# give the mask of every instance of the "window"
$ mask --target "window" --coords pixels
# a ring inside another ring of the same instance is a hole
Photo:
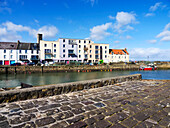
[[[95,55],[95,59],[98,59],[99,58],[98,55]]]
[[[113,60],[113,55],[112,58]]]
[[[69,54],[73,54],[74,52],[74,50],[68,50],[68,51]]]
[[[89,43],[91,43],[90,40]]]
[[[11,58],[12,60],[13,56],[12,54],[10,58]]]
[[[44,47],[47,47],[47,44],[44,44]]]
[[[65,48],[65,44],[63,44],[63,48]]]
[[[90,48],[92,48],[92,45],[90,45]]]
[[[90,50],[90,53],[92,53],[92,50]]]
[[[4,59],[6,59],[6,55],[4,55]]]
[[[120,55],[119,58],[120,60]]]
[[[19,50],[19,53],[21,53],[21,50]]]
[[[112,51],[112,56],[114,54]]]
[[[37,55],[31,55],[31,60],[38,60],[39,58],[39,56]]]
[[[81,58],[81,55],[79,55],[79,58]]]
[[[107,51],[104,52],[107,53]]]
[[[107,55],[105,55],[105,58],[107,58]]]
[[[56,49],[54,49],[55,54],[56,53]]]
[[[65,39],[63,39],[63,42],[65,42]]]
[[[65,53],[65,49],[64,48],[63,53]]]
[[[95,54],[98,54],[99,53],[97,49],[95,52]]]
[[[125,58],[126,60],[126,55]]]
[[[33,55],[33,50],[31,52]]]
[[[39,53],[38,49],[37,51],[37,55]]]
[[[56,44],[54,44],[54,47],[56,47]]]
[[[84,43],[86,43],[86,40],[84,40]]]
[[[6,50],[4,50],[4,53],[6,53]]]
[[[65,54],[63,54],[63,57],[65,57]]]
[[[105,46],[105,49],[107,49],[107,46]]]
[[[81,53],[81,50],[79,50],[79,53]]]
[[[84,45],[84,48],[86,48],[86,45]]]
[[[12,53],[14,51],[12,50],[9,52]]]
[[[56,58],[56,54],[54,54],[54,58]]]
[[[72,48],[74,48],[74,45],[72,45]]]
[[[90,58],[92,58],[92,55],[90,55]]]
[[[27,53],[27,50],[25,50],[25,53]]]
[[[51,53],[51,49],[45,49],[45,53]]]
[[[24,60],[27,59],[27,55],[20,55],[19,58],[20,60]]]
[[[95,49],[99,49],[98,46],[95,46]]]
[[[81,45],[79,45],[79,48],[81,48]]]
[[[81,40],[79,40],[79,43],[81,43]]]

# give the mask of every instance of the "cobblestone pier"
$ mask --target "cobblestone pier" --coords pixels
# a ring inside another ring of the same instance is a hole
[[[170,81],[140,80],[134,81],[129,81],[92,89],[88,89],[80,91],[48,97],[43,98],[20,101],[10,103],[6,103],[0,104],[0,128],[6,128],[10,127],[17,128],[25,127],[28,128],[32,127],[51,128],[79,128],[83,127],[90,128],[105,128],[109,127],[114,128],[132,128],[130,127],[139,128],[165,128],[170,127]]]

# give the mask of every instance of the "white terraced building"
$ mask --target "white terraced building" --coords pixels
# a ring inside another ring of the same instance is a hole
[[[19,42],[0,42],[0,65],[8,65],[19,62],[20,63],[31,62],[35,62],[36,64],[39,60],[39,47],[37,43],[22,43],[18,41]]]
[[[109,49],[109,62],[129,62],[129,53],[128,53],[126,48],[124,49]]]

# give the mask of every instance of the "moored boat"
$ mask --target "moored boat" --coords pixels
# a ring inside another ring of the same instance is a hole
[[[149,64],[146,66],[140,66],[139,70],[156,70],[158,68],[153,64]]]

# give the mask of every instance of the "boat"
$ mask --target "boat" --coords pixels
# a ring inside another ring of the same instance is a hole
[[[139,70],[156,70],[158,68],[153,64],[149,64],[146,66],[140,66]]]

